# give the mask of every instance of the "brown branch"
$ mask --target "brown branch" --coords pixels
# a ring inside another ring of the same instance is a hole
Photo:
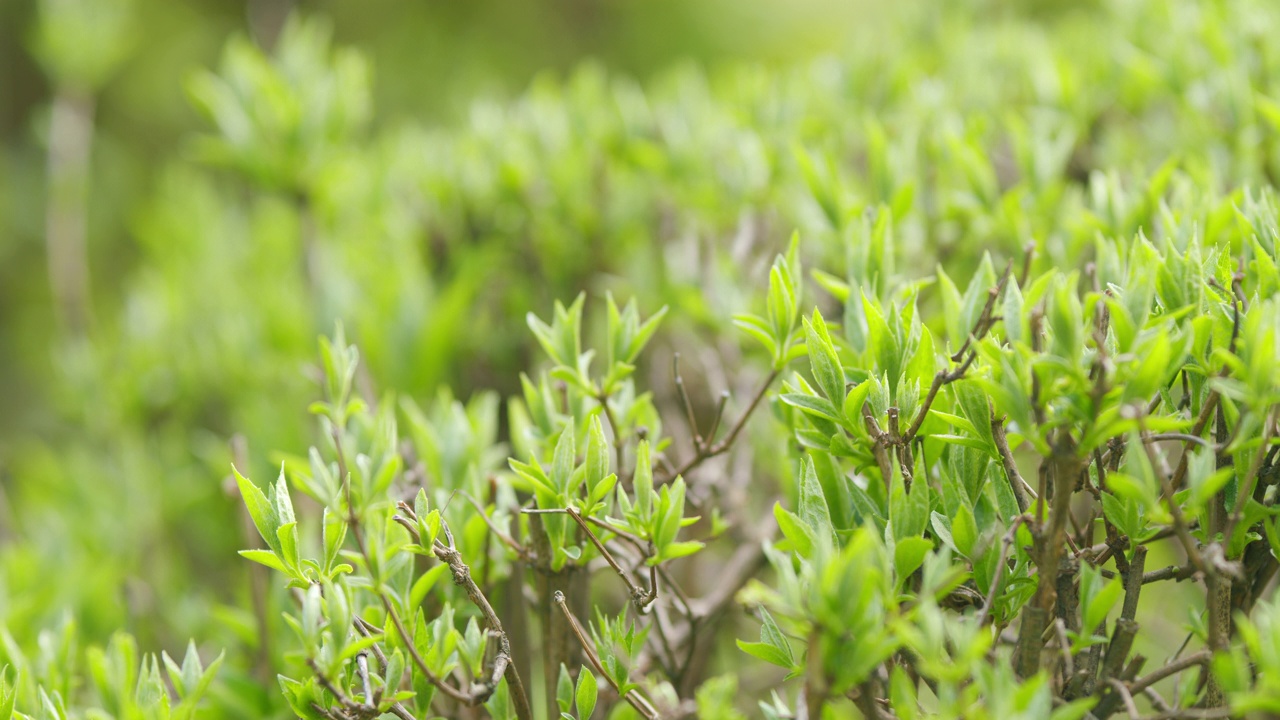
[[[1026,494],[1027,485],[1018,468],[1009,445],[1003,419],[991,417],[991,426],[994,442],[1001,457],[1003,467],[1014,494],[1017,505],[1021,513],[1025,513],[1030,506],[1030,502]]]
[[[1203,650],[1167,664],[1143,677],[1135,680],[1128,685],[1131,692],[1141,692],[1146,688],[1154,685],[1164,679],[1194,666],[1207,664],[1212,659],[1212,653],[1208,650]]]
[[[864,423],[873,440],[872,453],[881,472],[886,489],[892,485],[892,465],[887,449],[889,443],[887,434],[880,428],[877,420],[873,417],[869,405],[864,403],[862,409]]]
[[[381,714],[375,703],[370,703],[369,686],[367,667],[363,675],[366,693],[364,702],[357,702],[352,699],[332,682],[322,670],[314,658],[308,657],[305,662],[313,672],[319,684],[341,704],[345,712],[345,716],[357,720],[369,720]],[[334,717],[331,711],[325,709],[317,708],[328,717]],[[365,657],[363,653],[358,657]]]
[[[1128,563],[1128,569],[1124,576],[1124,585],[1125,595],[1121,613],[1121,617],[1130,620],[1134,620],[1142,587],[1146,582],[1146,576],[1144,572],[1146,558],[1148,551],[1147,546],[1139,546],[1134,549],[1133,559]]]
[[[695,412],[686,389],[683,377],[679,369],[680,354],[676,351],[672,358],[672,370],[675,387],[686,417],[686,421],[692,436],[694,446],[696,451],[701,452],[704,445],[704,440],[698,430]],[[714,437],[713,431],[708,437]]]
[[[1120,696],[1130,718],[1134,720],[1138,720],[1140,716],[1132,695],[1124,683],[1114,678],[1108,678],[1108,684],[1115,689]]]
[[[1065,676],[1069,678],[1074,675],[1075,671],[1073,658],[1071,652],[1071,646],[1067,636],[1067,630],[1063,619],[1060,617],[1055,619],[1053,626],[1058,644],[1060,653],[1064,664],[1064,670]]]

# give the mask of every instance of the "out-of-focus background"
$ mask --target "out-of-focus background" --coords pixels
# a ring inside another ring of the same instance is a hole
[[[461,399],[484,387],[509,396],[536,355],[523,318],[584,291],[638,297],[645,312],[672,306],[645,380],[662,396],[672,349],[682,348],[701,404],[729,385],[743,351],[715,329],[755,301],[769,260],[798,228],[810,256],[839,271],[863,208],[892,203],[905,253],[929,252],[964,277],[987,249],[1013,253],[1036,237],[1050,258],[1069,257],[1100,233],[1132,237],[1165,195],[1199,198],[1164,174],[1159,189],[1126,184],[1172,163],[1214,193],[1275,179],[1279,52],[1272,48],[1277,14],[1268,2],[839,2],[825,0],[358,2],[176,0],[4,0],[0,5],[0,629],[0,653],[36,647],[38,633],[72,617],[87,643],[125,627],[149,650],[178,649],[192,636],[208,649],[229,648],[227,717],[264,716],[275,692],[247,680],[255,649],[239,498],[224,482],[240,435],[250,439],[240,461],[257,478],[272,477],[280,452],[302,452],[312,441],[316,337],[340,319],[361,349],[371,393],[394,389],[429,405],[447,387]],[[757,472],[785,475],[762,457]]]

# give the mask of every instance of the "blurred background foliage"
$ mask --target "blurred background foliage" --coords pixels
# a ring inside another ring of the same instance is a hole
[[[1280,117],[1279,11],[1264,0],[1063,2],[648,2],[296,3],[144,0],[6,0],[0,7],[0,497],[0,619],[15,647],[34,648],[38,632],[70,616],[93,643],[124,627],[147,649],[176,651],[191,637],[230,654],[222,673],[261,714],[276,693],[247,683],[254,639],[239,499],[226,481],[236,435],[253,438],[247,475],[270,478],[282,451],[297,452],[309,442],[316,337],[341,319],[367,361],[366,392],[394,390],[426,404],[446,387],[463,400],[484,387],[510,396],[536,355],[523,318],[577,294],[638,296],[648,311],[671,305],[647,376],[664,411],[671,408],[670,351],[682,350],[699,402],[709,405],[746,361],[733,335],[719,330],[760,292],[768,262],[797,227],[817,267],[845,268],[845,247],[863,247],[874,232],[867,210],[889,206],[898,258],[936,257],[953,276],[968,277],[985,251],[1012,258],[1032,241],[1043,264],[1079,265],[1097,234],[1119,238],[1176,227],[1231,228],[1231,204],[1274,178]],[[759,457],[761,477],[790,477]],[[932,261],[898,271],[923,277]]]

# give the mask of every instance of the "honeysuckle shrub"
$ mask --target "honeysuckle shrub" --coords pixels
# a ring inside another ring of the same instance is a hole
[[[636,305],[603,298],[604,332],[597,343],[584,342],[585,295],[527,323],[548,360],[508,407],[512,456],[504,469],[495,446],[492,396],[426,413],[411,401],[355,393],[358,353],[341,332],[321,342],[325,398],[314,405],[323,441],[306,456],[287,457],[267,492],[238,475],[244,501],[266,547],[241,552],[295,587],[298,609],[289,614],[302,674],[279,676],[289,707],[302,718],[454,717],[482,704],[493,718],[685,717],[738,716],[732,675],[714,679],[699,648],[734,630],[717,620],[734,603],[759,617],[759,640],[741,637],[726,668],[744,677],[761,661],[786,671],[754,712],[777,718],[1106,718],[1120,712],[1175,718],[1266,716],[1277,711],[1274,584],[1280,545],[1276,499],[1280,388],[1277,235],[1270,196],[1231,204],[1233,220],[1211,241],[1196,231],[1094,241],[1084,270],[1064,271],[1035,256],[982,261],[962,289],[944,272],[908,282],[894,269],[900,250],[886,231],[852,242],[843,273],[816,273],[828,312],[801,312],[806,292],[798,239],[771,266],[763,299],[733,320],[758,346],[766,372],[757,393],[731,410],[723,399],[707,419],[686,403],[683,424],[663,425],[649,393],[637,391],[634,366],[667,310],[643,318]],[[751,470],[726,477],[699,472],[706,461],[731,449],[756,408],[772,407],[775,446],[794,471],[769,512],[740,495],[761,491]],[[291,499],[291,486],[316,500],[310,543]],[[1184,581],[1194,588],[1175,600],[1141,601]],[[727,561],[699,559],[716,544],[735,546]],[[680,398],[689,397],[677,364],[672,370]],[[691,441],[691,455],[670,442],[677,432]]]
[[[219,66],[195,73],[185,90],[206,127],[164,171],[152,198],[131,217],[135,262],[82,330],[63,329],[34,431],[4,444],[0,665],[10,664],[19,710],[34,717],[131,715],[112,700],[159,665],[131,657],[104,691],[86,657],[123,625],[147,648],[176,650],[192,636],[205,663],[228,651],[200,710],[209,717],[503,715],[520,707],[507,675],[518,673],[533,716],[620,714],[988,716],[1128,712],[1127,692],[1142,715],[1268,712],[1274,691],[1272,393],[1266,375],[1275,282],[1276,9],[1258,0],[1198,5],[1147,0],[1062,10],[953,2],[940,9],[899,2],[844,54],[786,68],[680,69],[641,84],[593,65],[538,81],[517,99],[476,102],[465,123],[443,128],[396,121],[370,101],[371,65],[358,50],[333,46],[322,20],[294,17],[273,52],[233,40]],[[180,706],[185,690],[146,680],[146,707]],[[55,650],[66,608],[86,641]],[[492,613],[454,581],[463,566]],[[314,338],[343,325],[317,360]]]

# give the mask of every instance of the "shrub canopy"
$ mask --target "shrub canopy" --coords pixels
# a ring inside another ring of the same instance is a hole
[[[1070,9],[900,4],[843,54],[785,67],[681,68],[642,84],[593,65],[537,81],[517,99],[477,102],[456,128],[387,121],[372,104],[370,60],[334,43],[323,20],[291,17],[273,51],[233,38],[217,67],[193,74],[185,90],[205,125],[132,221],[137,258],[105,297],[78,295],[74,264],[50,271],[59,334],[31,426],[5,443],[0,521],[0,718],[373,717],[1035,718],[1226,717],[1280,713],[1280,611],[1275,604],[1280,383],[1280,227],[1277,217],[1280,52],[1266,42],[1280,23],[1271,4],[1248,0],[1201,5],[1139,0]],[[39,38],[52,75],[91,97],[99,77],[53,22]],[[50,178],[50,207],[74,213],[76,199]],[[102,64],[119,54],[102,36]]]

